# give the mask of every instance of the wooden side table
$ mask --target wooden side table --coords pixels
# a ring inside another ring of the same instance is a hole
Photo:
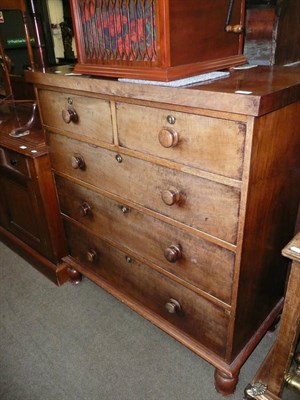
[[[245,390],[246,399],[273,400],[281,399],[285,383],[287,383],[300,394],[300,376],[299,353],[296,357],[293,368],[291,368],[293,361],[293,357],[297,343],[300,331],[300,232],[291,240],[281,253],[292,260],[292,264],[288,282],[285,300],[279,329],[278,336],[267,356],[252,382]]]

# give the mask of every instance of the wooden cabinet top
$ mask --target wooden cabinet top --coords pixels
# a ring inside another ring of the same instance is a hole
[[[178,88],[153,85],[122,82],[112,79],[73,75],[70,67],[51,68],[45,72],[35,71],[26,71],[26,80],[39,86],[54,86],[58,89],[83,91],[92,96],[112,96],[116,99],[121,98],[132,98],[144,101],[154,101],[163,104],[177,105],[253,116],[259,116],[283,107],[300,99],[300,66],[280,67],[255,67],[243,70],[232,70],[229,76],[215,80]]]
[[[15,137],[10,136],[10,132],[14,129],[24,125],[30,117],[30,111],[17,110],[11,109],[10,113],[0,112],[0,145],[11,150],[16,151],[21,154],[23,154],[32,158],[38,157],[46,153],[47,153],[47,149],[44,138],[43,133],[41,129],[32,129],[29,134],[25,136]]]

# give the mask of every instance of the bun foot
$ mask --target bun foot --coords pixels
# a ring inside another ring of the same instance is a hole
[[[82,275],[76,269],[69,267],[67,269],[67,273],[69,277],[72,284],[76,285],[80,283],[82,279]]]
[[[238,374],[234,376],[229,375],[224,372],[217,369],[216,368],[214,378],[215,376],[215,387],[218,393],[222,394],[223,396],[227,396],[233,394],[236,388],[236,386],[238,382]]]

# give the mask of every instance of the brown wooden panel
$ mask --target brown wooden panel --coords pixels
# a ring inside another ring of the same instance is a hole
[[[274,39],[275,43],[274,44],[275,49],[274,60],[274,64],[278,65],[282,65],[287,63],[298,62],[300,61],[300,32],[299,28],[300,20],[300,2],[298,1],[289,0],[280,3],[280,12],[278,18],[277,29],[274,33],[275,38]]]
[[[4,213],[4,217],[2,223],[3,226],[15,234],[21,237],[25,242],[38,250],[42,251],[41,236],[42,236],[41,227],[41,222],[39,218],[38,207],[39,204],[30,183],[31,182],[11,179],[1,177],[1,201]]]
[[[271,41],[273,37],[273,30],[275,27],[276,15],[276,11],[275,7],[259,7],[255,8],[249,8],[246,13],[246,40],[267,40]]]
[[[241,53],[241,41],[243,35],[225,31],[225,24],[227,17],[229,2],[222,0],[207,1],[203,0],[173,0],[169,6],[170,18],[170,39],[171,59],[172,65],[185,64],[200,61],[208,61],[216,59],[220,59],[237,54]],[[239,0],[234,2],[230,24],[235,25],[241,24],[243,27],[243,13],[244,1]]]
[[[289,261],[281,255],[281,250],[293,236],[296,222],[300,196],[300,161],[299,157],[300,151],[299,119],[300,109],[300,101],[289,106],[260,118],[255,125],[250,178],[250,188],[247,204],[242,253],[238,300],[237,304],[236,329],[234,344],[235,356],[256,330],[260,323],[267,317],[274,305],[280,300],[284,293],[286,274]]]
[[[112,143],[113,139],[110,105],[108,101],[94,98],[79,96],[68,93],[45,90],[39,91],[39,98],[42,120],[43,124],[72,134],[80,139],[85,138],[89,140],[95,140]],[[67,124],[64,120],[62,114],[71,108],[71,112],[75,110],[77,116]]]
[[[119,141],[121,146],[143,152],[208,171],[237,179],[241,179],[242,174],[244,145],[246,126],[241,123],[191,114],[122,103],[117,103],[117,118]],[[170,139],[167,143],[159,143],[164,139]],[[163,145],[171,145],[168,149]]]
[[[154,270],[140,263],[113,247],[109,246],[98,238],[67,223],[65,226],[71,255],[87,269],[102,277],[116,288],[130,296],[136,301],[141,303],[178,328],[223,357],[225,350],[228,321],[228,315],[225,310],[218,307],[201,297]],[[174,314],[167,312],[166,305],[172,299],[177,300],[181,306],[181,311]]]
[[[240,193],[238,189],[156,165],[146,161],[123,155],[104,149],[93,147],[56,134],[49,134],[49,140],[51,152],[52,164],[55,170],[86,182],[93,185],[97,185],[103,190],[110,192],[174,219],[230,242],[236,242],[239,210]],[[162,193],[175,191],[179,190],[180,201],[171,206],[164,203],[162,199]],[[85,166],[83,169],[71,167],[74,156],[78,158],[83,157]]]
[[[234,253],[189,234],[177,228],[127,206],[123,203],[119,203],[76,184],[57,176],[56,179],[61,211],[78,222],[86,226],[97,235],[112,241],[117,245],[127,248],[159,266],[171,274],[179,277],[227,303],[231,303],[231,295],[234,261]],[[174,244],[182,247],[182,257],[173,263],[166,260],[164,252]]]

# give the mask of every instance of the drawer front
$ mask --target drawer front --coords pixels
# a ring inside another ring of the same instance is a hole
[[[244,148],[246,126],[242,123],[214,118],[141,106],[117,103],[117,120],[119,140],[121,146],[153,155],[207,171],[237,179],[241,179],[242,175]]]
[[[230,242],[236,242],[239,209],[240,193],[238,189],[208,180],[159,166],[146,161],[123,155],[105,149],[97,148],[67,138],[59,135],[51,134],[49,139],[52,163],[55,170],[100,187],[101,189],[115,194],[121,197],[140,204],[145,207],[188,225]]]
[[[113,136],[111,116],[110,103],[107,101],[95,98],[84,97],[66,93],[44,90],[39,90],[39,99],[43,124],[49,127],[59,129],[80,139],[84,138],[89,141],[93,140],[111,143],[113,142]],[[72,117],[73,114],[75,111],[75,117]]]
[[[115,287],[169,322],[175,327],[186,333],[216,353],[223,357],[225,350],[228,316],[226,312],[208,301],[157,272],[129,257],[124,253],[108,245],[95,236],[90,235],[86,232],[66,223],[65,227],[71,255],[86,268],[107,281]],[[170,311],[175,311],[171,299],[175,299],[181,305],[181,310],[172,314],[167,311],[167,306]]]
[[[57,176],[56,180],[61,211],[66,215],[86,226],[96,234],[125,247],[156,264],[170,273],[179,277],[229,304],[231,300],[231,296],[234,261],[234,253],[191,235],[175,227],[112,200],[62,178]]]
[[[21,176],[23,176],[27,178],[30,178],[30,166],[27,157],[14,151],[7,149],[0,148],[0,163],[1,167],[2,167],[8,171],[16,173]]]

